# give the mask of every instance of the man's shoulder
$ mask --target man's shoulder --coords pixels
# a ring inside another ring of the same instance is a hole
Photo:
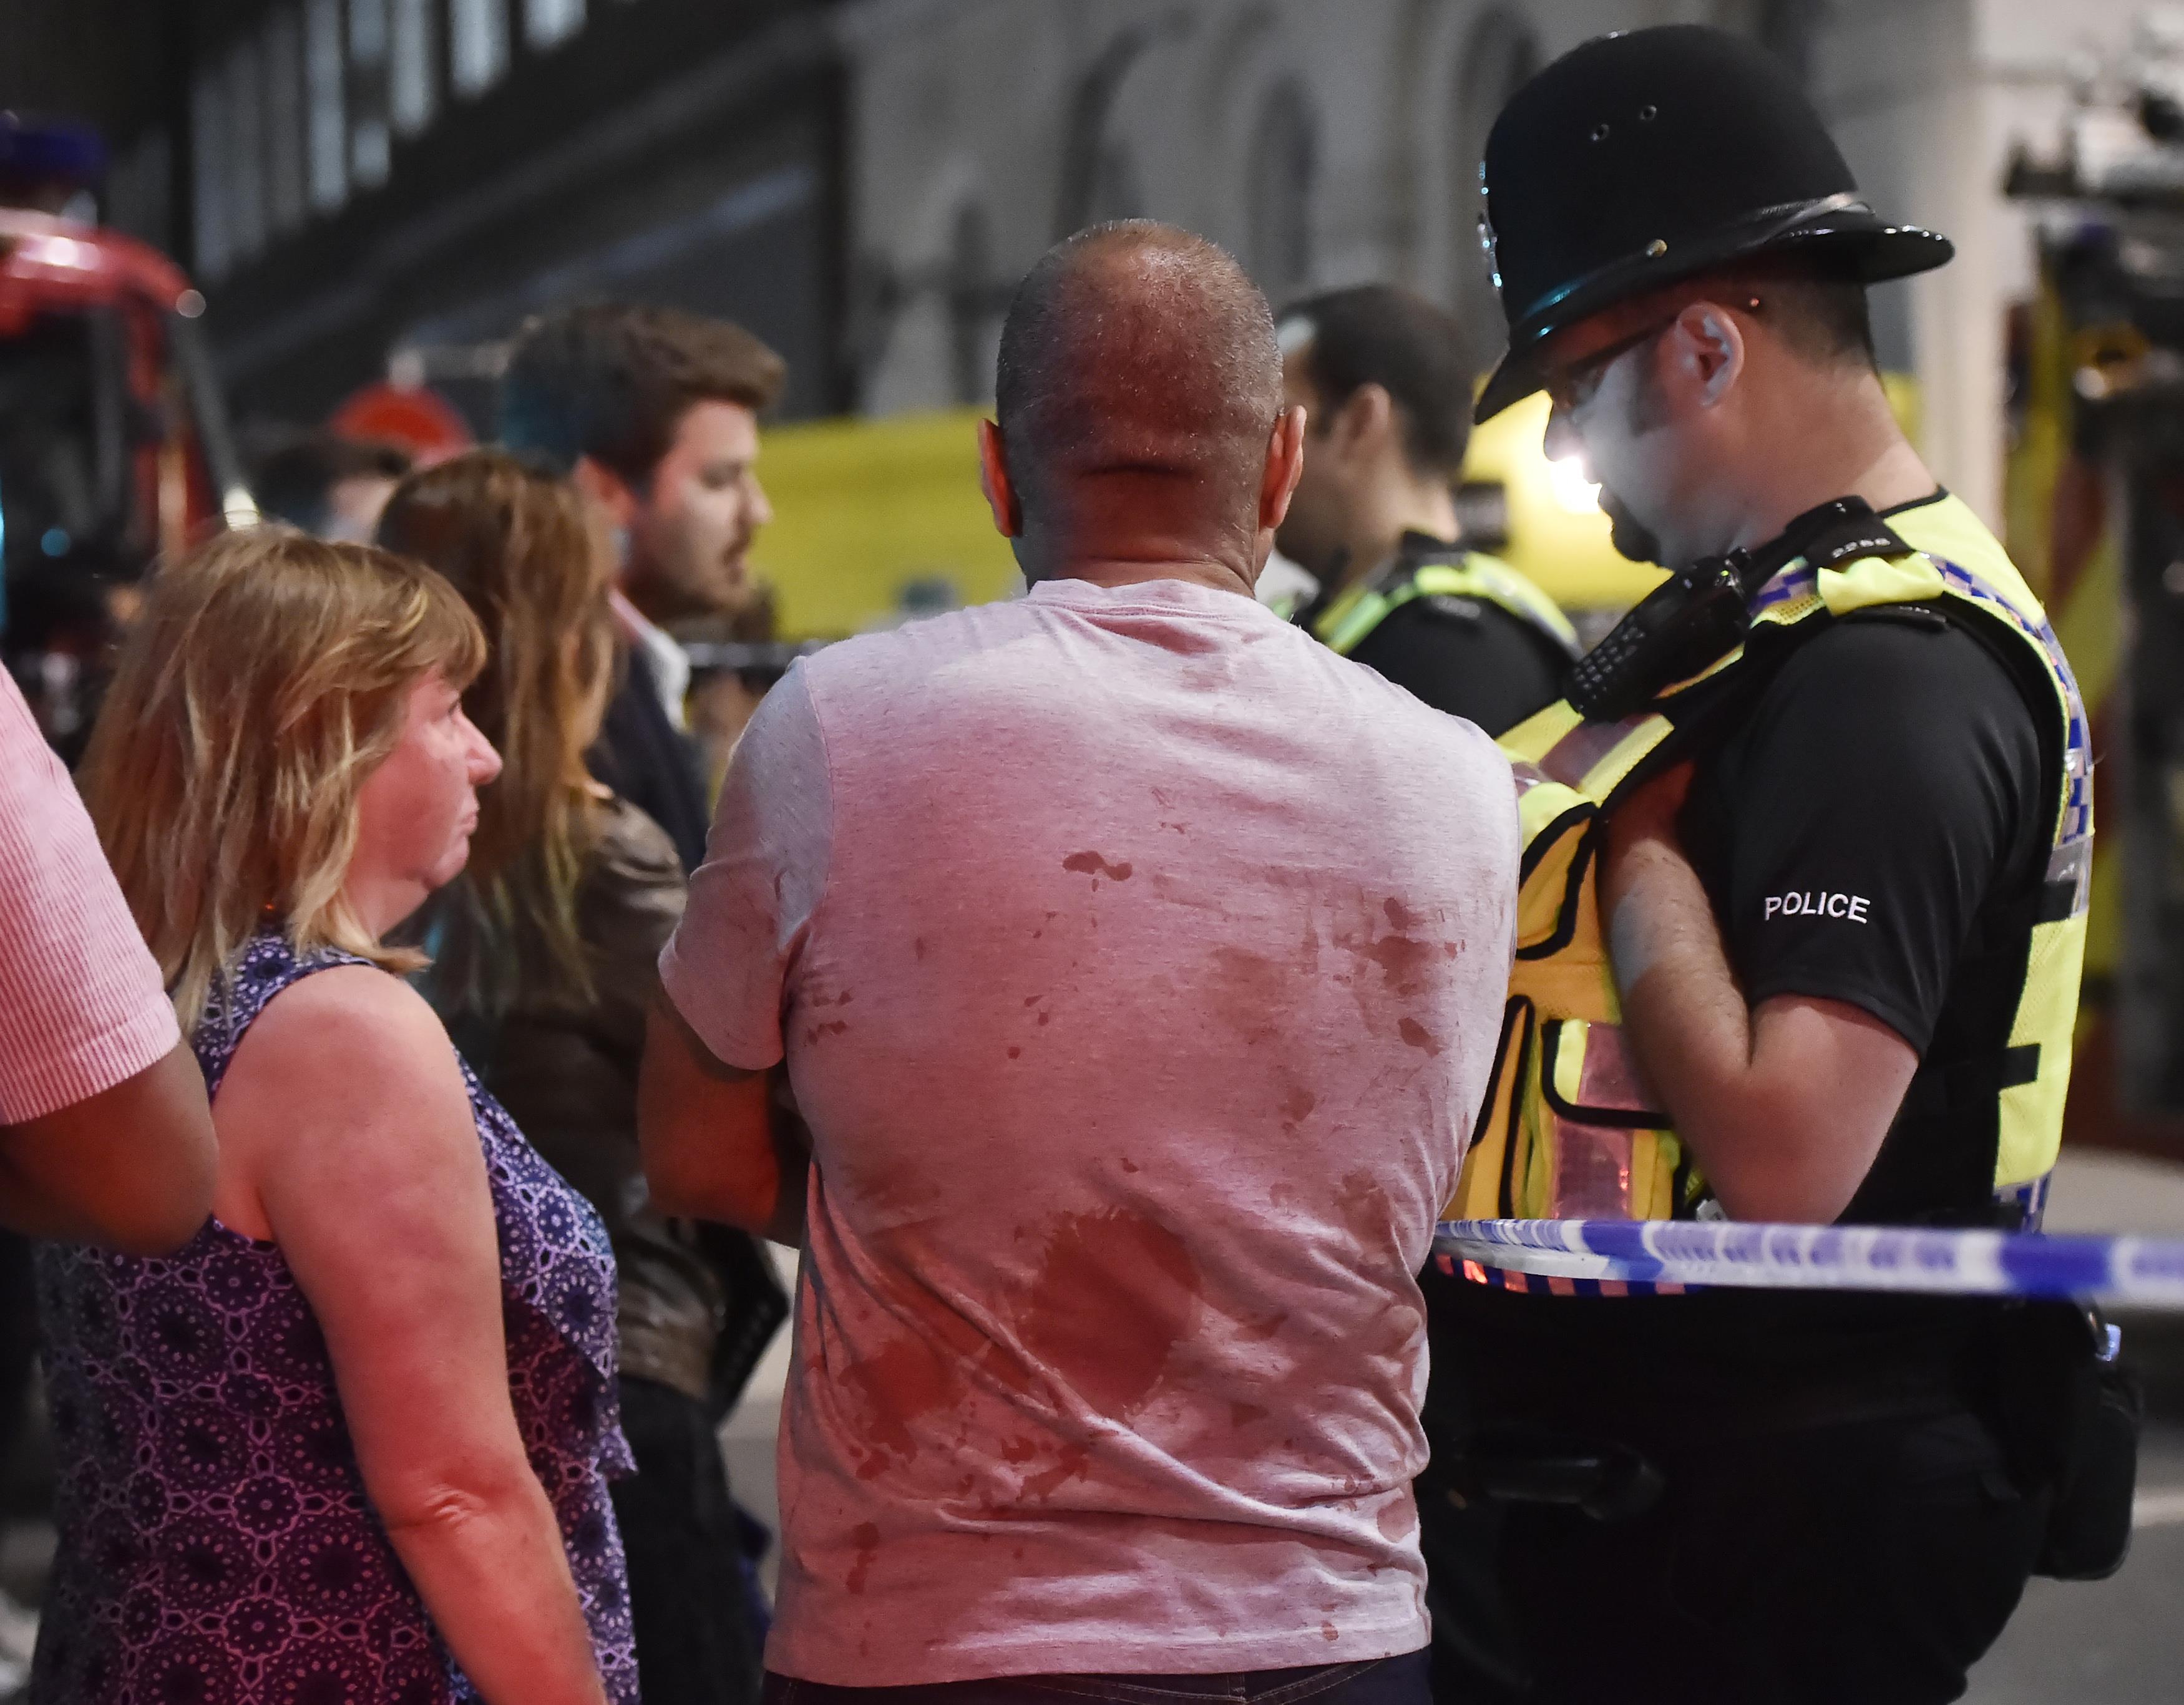
[[[798,661],[808,691],[835,709],[858,695],[896,694],[1028,627],[1022,600],[1007,600],[939,613],[837,640]]]
[[[1452,766],[1451,773],[1506,786],[1510,772],[1507,757],[1477,721],[1457,711],[1440,708],[1399,674],[1384,673],[1377,664],[1324,653],[1329,662],[1340,666],[1361,700],[1358,727],[1368,740],[1409,762]]]

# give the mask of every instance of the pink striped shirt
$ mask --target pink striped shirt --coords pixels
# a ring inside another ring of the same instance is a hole
[[[0,671],[0,1123],[17,1123],[81,1101],[131,1078],[170,1052],[181,1038],[159,973],[99,847],[92,822],[64,768],[45,742],[16,683]]]

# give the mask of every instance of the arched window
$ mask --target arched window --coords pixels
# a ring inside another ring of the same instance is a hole
[[[1301,83],[1292,77],[1276,85],[1266,96],[1252,133],[1246,203],[1248,260],[1255,277],[1271,300],[1278,304],[1306,289],[1312,281],[1314,262],[1312,210],[1318,170],[1318,142],[1315,114]]]
[[[1146,205],[1132,158],[1112,129],[1115,107],[1133,70],[1150,49],[1182,32],[1188,25],[1184,14],[1174,14],[1120,31],[1107,44],[1075,89],[1066,123],[1055,231],[1057,241],[1097,222],[1140,215]]]
[[[974,204],[963,206],[956,216],[946,287],[952,393],[957,403],[976,405],[989,401],[994,392],[1003,292],[995,281],[989,221],[983,209]]]
[[[1451,305],[1466,326],[1474,363],[1482,372],[1498,359],[1506,341],[1505,323],[1480,237],[1483,202],[1480,167],[1493,121],[1513,92],[1540,67],[1541,60],[1535,38],[1524,23],[1507,11],[1496,10],[1485,16],[1469,35],[1457,64],[1451,133],[1457,167],[1452,183],[1451,234],[1455,249]]]
[[[1715,20],[1721,26],[1752,36],[1789,65],[1801,82],[1809,84],[1825,0],[1718,0]]]

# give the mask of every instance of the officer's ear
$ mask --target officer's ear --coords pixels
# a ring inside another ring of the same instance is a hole
[[[997,530],[1005,537],[1015,540],[1023,531],[1021,505],[1008,469],[1001,432],[994,422],[982,420],[978,426],[981,490],[986,498]]]
[[[1328,421],[1327,435],[1346,451],[1377,445],[1398,430],[1394,400],[1384,385],[1368,382],[1355,388]]]
[[[1743,371],[1748,354],[1744,335],[1733,314],[1718,304],[1701,300],[1687,306],[1674,322],[1669,340],[1672,366],[1685,384],[1680,387],[1697,406],[1711,409],[1732,393]]]

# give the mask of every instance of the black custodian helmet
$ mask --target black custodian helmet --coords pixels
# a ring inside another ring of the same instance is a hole
[[[1869,284],[1941,266],[1954,252],[1947,237],[1917,227],[1884,224],[1861,198],[1848,165],[1791,70],[1758,43],[1709,26],[1683,24],[1606,36],[1585,43],[1546,67],[1516,92],[1494,123],[1481,170],[1486,205],[1481,229],[1509,327],[1509,351],[1483,390],[1475,415],[1481,422],[1540,387],[1540,348],[1550,335],[1621,300],[1712,267],[1763,254],[1808,255],[1823,275]]]

